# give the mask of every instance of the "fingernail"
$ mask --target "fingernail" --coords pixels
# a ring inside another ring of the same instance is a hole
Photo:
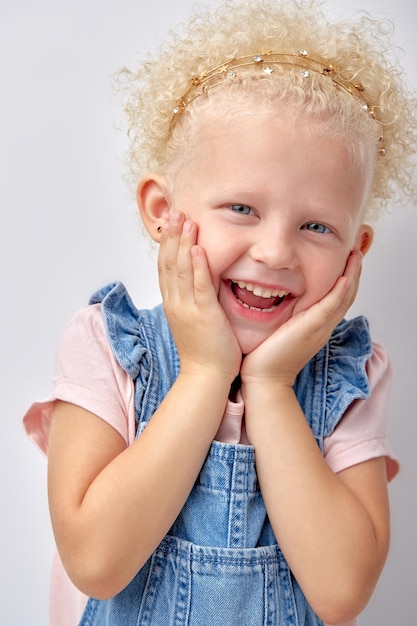
[[[172,223],[179,223],[181,220],[181,213],[175,211],[171,213],[170,219]]]
[[[192,228],[192,222],[188,220],[186,222],[185,220],[183,227],[183,231],[184,233],[188,233],[191,232]]]

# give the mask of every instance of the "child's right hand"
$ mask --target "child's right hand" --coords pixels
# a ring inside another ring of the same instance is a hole
[[[55,403],[49,445],[49,500],[55,536],[65,567],[74,583],[87,595],[102,599],[112,597],[126,587],[166,535],[183,506],[197,478],[222,418],[231,383],[238,373],[241,362],[241,351],[228,321],[217,299],[204,252],[197,244],[197,226],[178,213],[173,215],[162,232],[159,259],[159,275],[164,307],[179,353],[181,365],[180,374],[160,404],[143,432],[128,446],[108,420],[81,407],[64,402]]]
[[[228,320],[218,301],[218,297],[212,282],[206,257],[203,249],[197,245],[197,227],[195,223],[186,219],[182,212],[174,211],[163,227],[160,243],[158,262],[159,282],[163,301],[163,305],[179,354],[182,373],[218,372],[232,381],[239,373],[242,357],[239,345]]]

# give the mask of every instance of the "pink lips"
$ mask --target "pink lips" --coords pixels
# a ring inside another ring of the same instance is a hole
[[[268,310],[275,306],[278,306],[283,301],[283,297],[272,296],[268,298],[256,295],[253,292],[241,287],[236,283],[231,282],[231,289],[236,298],[244,305],[258,309],[264,310]]]

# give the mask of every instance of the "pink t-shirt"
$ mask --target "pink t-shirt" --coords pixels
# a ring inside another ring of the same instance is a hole
[[[61,339],[56,356],[51,396],[42,402],[34,403],[24,417],[24,424],[27,434],[46,455],[53,402],[57,399],[69,402],[82,407],[109,423],[122,437],[128,446],[135,440],[136,426],[134,406],[134,384],[115,359],[107,340],[100,308],[99,304],[82,309],[73,317]],[[332,435],[324,440],[324,457],[330,468],[336,473],[353,465],[381,456],[386,458],[388,480],[392,479],[398,471],[398,463],[392,453],[386,436],[387,402],[391,378],[391,368],[385,351],[378,345],[374,343],[374,352],[367,365],[367,372],[372,393],[368,401],[357,400],[349,408]],[[52,569],[50,612],[50,626],[74,626],[78,623],[86,601],[86,596],[77,590],[69,580],[57,554]],[[236,402],[228,402],[216,439],[226,443],[248,443],[242,421],[245,406],[239,395]],[[355,626],[355,621],[344,626]]]

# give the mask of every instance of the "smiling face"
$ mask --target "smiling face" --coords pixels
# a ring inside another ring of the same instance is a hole
[[[250,352],[289,318],[311,306],[328,293],[344,270],[349,253],[354,249],[366,250],[372,239],[372,228],[360,224],[367,181],[342,141],[320,133],[312,122],[284,110],[278,116],[271,113],[217,125],[215,131],[201,127],[193,161],[182,168],[178,184],[173,186],[170,207],[182,211],[198,225],[198,243],[204,248],[219,301],[229,319],[244,354]]]

